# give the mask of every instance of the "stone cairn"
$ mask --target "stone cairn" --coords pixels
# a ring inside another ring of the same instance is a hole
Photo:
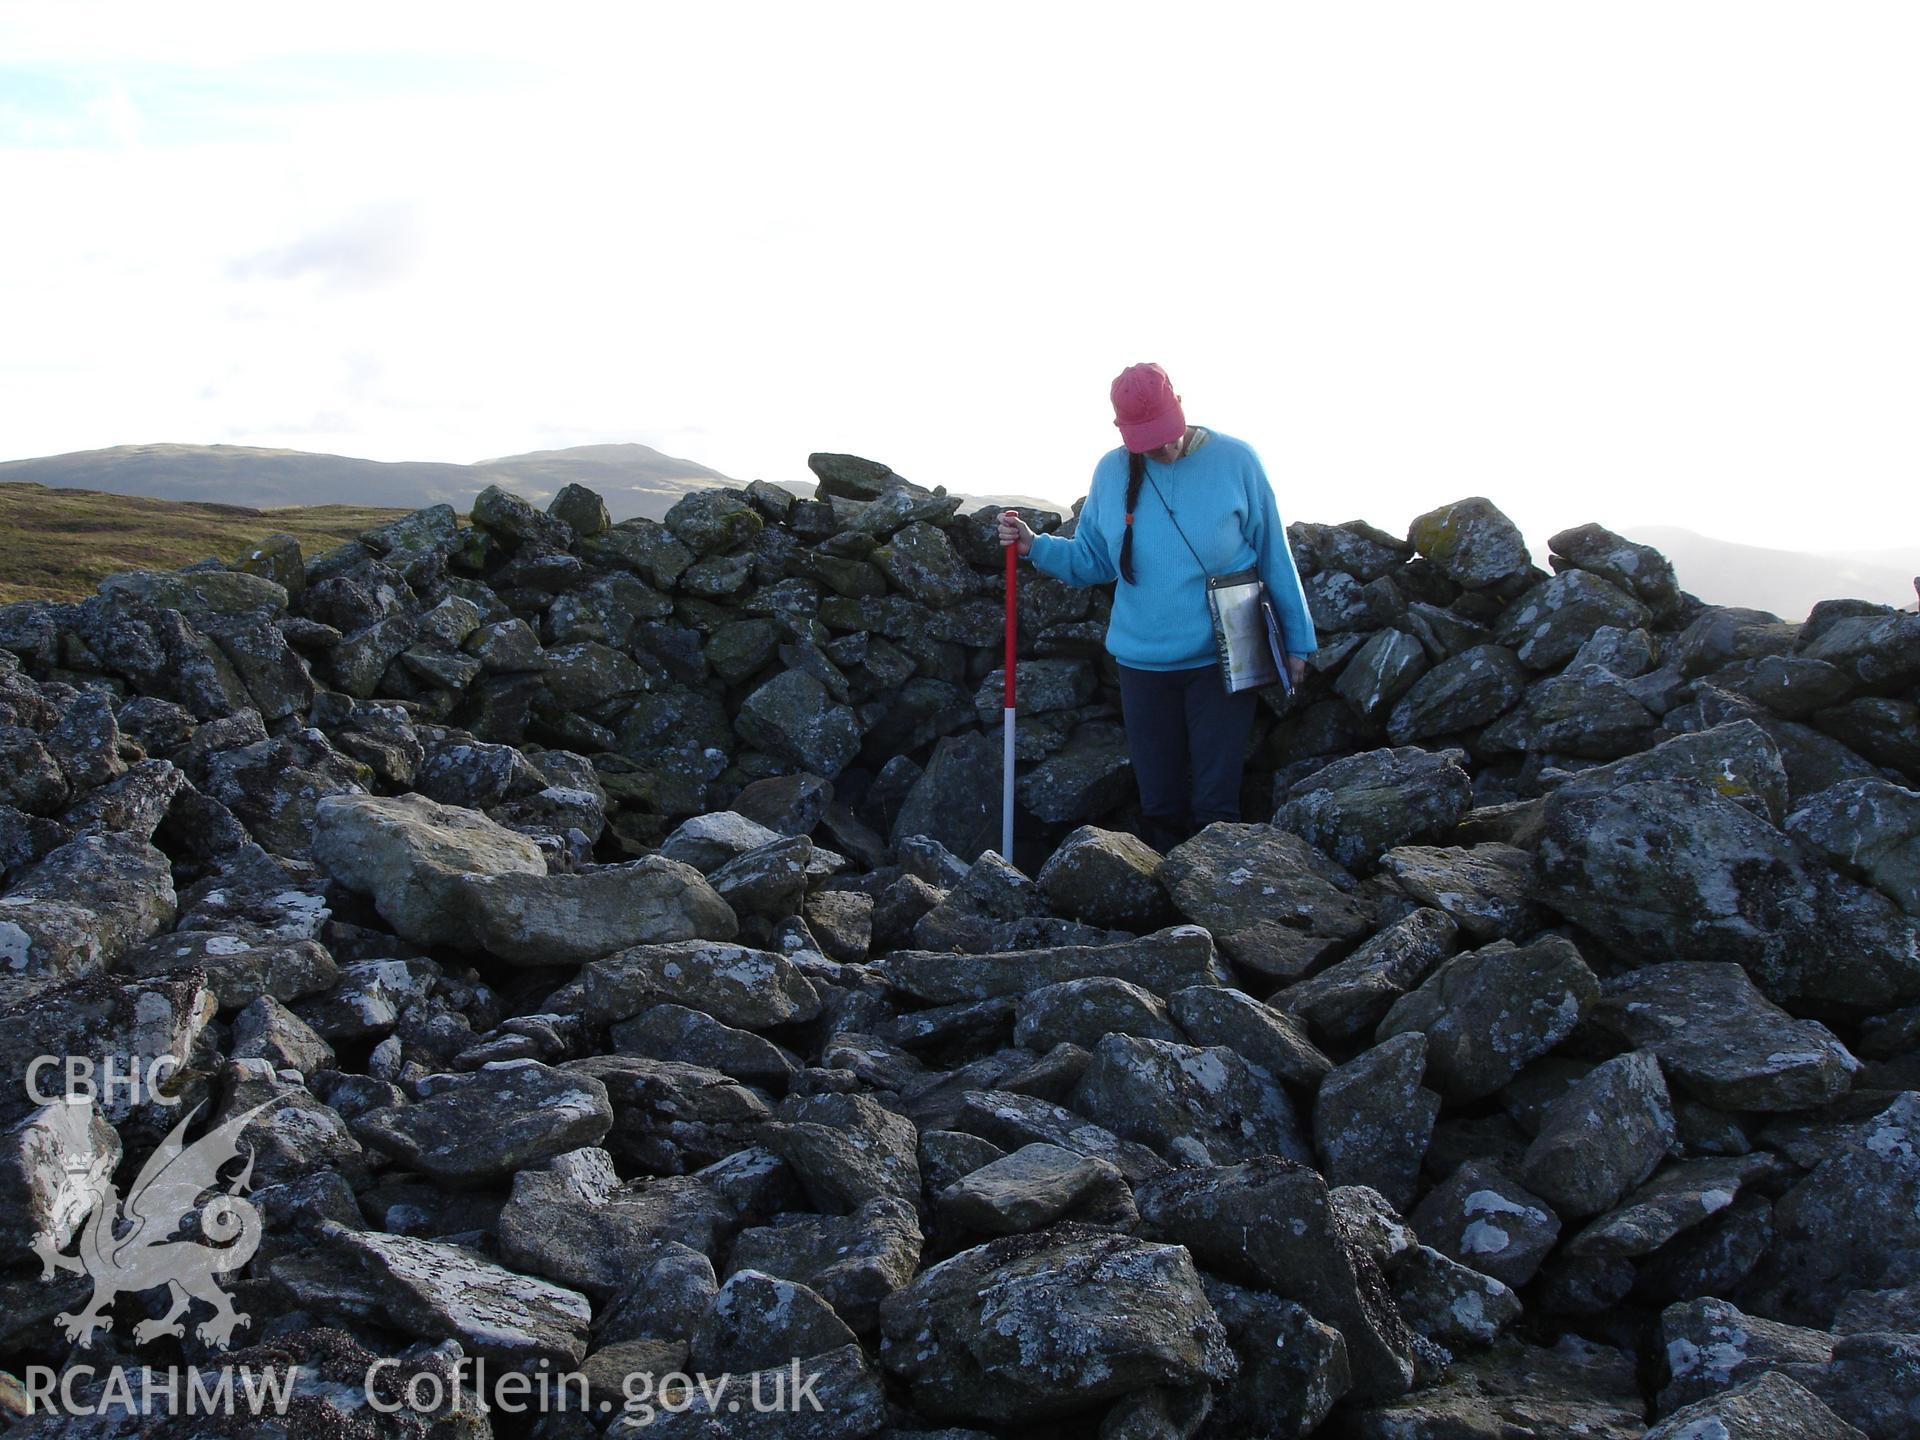
[[[1798,624],[1689,597],[1661,555],[1590,524],[1553,536],[1551,576],[1488,501],[1448,504],[1395,537],[1362,523],[1289,529],[1324,645],[1299,696],[1263,709],[1248,763],[1248,824],[1215,824],[1163,857],[1137,839],[1113,673],[1100,648],[1108,597],[1031,576],[1020,590],[1020,854],[998,856],[1000,563],[992,516],[853,456],[814,455],[814,499],[767,484],[690,493],[660,522],[611,523],[598,496],[570,486],[545,511],[492,488],[463,527],[440,505],[307,561],[284,536],[232,563],[110,577],[90,600],[0,608],[0,1367],[5,1411],[30,1366],[301,1364],[291,1428],[231,1434],[892,1437],[1920,1436],[1920,614],[1834,600]],[[258,1248],[221,1281],[247,1323],[226,1340],[201,1302],[170,1327],[166,1289],[121,1293],[114,1328],[68,1337],[93,1279],[60,1266],[185,1116],[190,1137],[259,1106],[242,1133]],[[376,1412],[356,1381],[381,1356],[392,1373],[579,1372],[604,1410],[514,1416],[471,1387]],[[639,1375],[784,1375],[796,1360],[821,1408],[620,1410]],[[164,1077],[159,1087],[110,1086],[36,1104],[24,1077],[41,1055]],[[14,1437],[136,1434],[126,1422],[30,1417]],[[202,1421],[152,1419],[139,1435],[211,1434]]]

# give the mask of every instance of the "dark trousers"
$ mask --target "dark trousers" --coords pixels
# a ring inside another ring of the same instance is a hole
[[[1200,668],[1175,671],[1151,671],[1119,666],[1121,695],[1130,759],[1138,786],[1148,843],[1163,852],[1214,820],[1238,821],[1245,752],[1258,700],[1253,690],[1230,695],[1224,690],[1217,663]]]

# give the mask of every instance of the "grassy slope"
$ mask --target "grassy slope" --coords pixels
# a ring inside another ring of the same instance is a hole
[[[408,511],[343,505],[256,510],[236,506],[170,501],[30,484],[0,484],[0,604],[25,599],[69,599],[89,596],[104,575],[130,569],[174,569],[212,556],[230,561],[272,533],[295,535],[309,557]]]

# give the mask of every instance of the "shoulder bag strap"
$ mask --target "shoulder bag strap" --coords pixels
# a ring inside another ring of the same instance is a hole
[[[1212,576],[1178,523],[1171,508],[1165,500],[1152,476],[1149,472],[1144,477],[1156,496],[1160,501],[1169,518],[1180,537],[1194,557],[1204,576],[1211,580]]]

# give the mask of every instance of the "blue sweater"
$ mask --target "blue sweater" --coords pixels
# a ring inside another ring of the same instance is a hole
[[[1143,670],[1175,670],[1201,667],[1217,659],[1205,589],[1206,574],[1221,575],[1257,566],[1274,602],[1289,655],[1305,655],[1317,649],[1317,639],[1271,485],[1253,449],[1244,442],[1211,431],[1206,442],[1169,466],[1150,460],[1134,514],[1133,582],[1116,584],[1106,647],[1120,664]],[[1073,537],[1036,536],[1029,556],[1038,569],[1073,586],[1116,581],[1124,525],[1128,454],[1118,447],[1100,459]],[[1206,564],[1204,573],[1187,541]]]

